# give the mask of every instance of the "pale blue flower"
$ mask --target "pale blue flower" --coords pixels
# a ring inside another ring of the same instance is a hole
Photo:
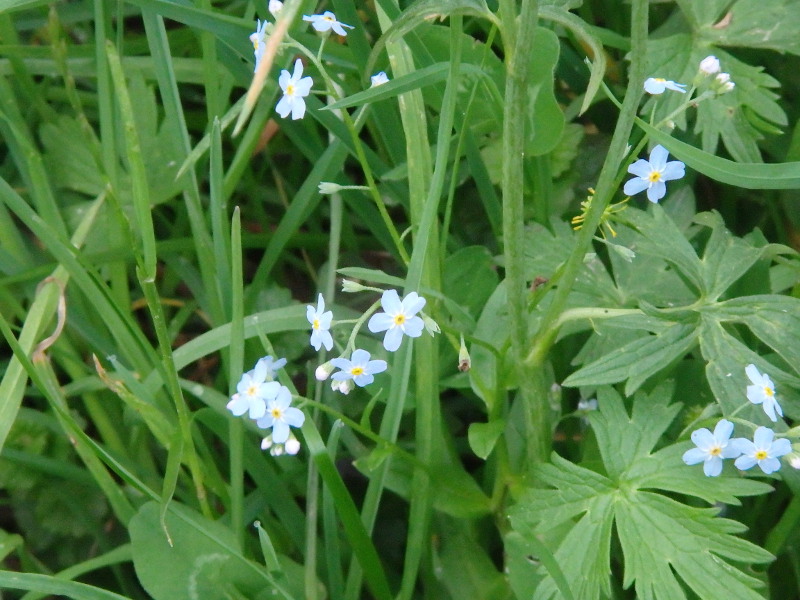
[[[255,57],[255,66],[254,71],[256,71],[263,56],[266,47],[267,37],[266,28],[268,24],[267,20],[263,21],[257,20],[257,30],[248,37],[253,44]]]
[[[275,397],[281,387],[279,383],[266,380],[272,376],[272,357],[265,357],[271,360],[261,359],[253,370],[243,374],[237,386],[237,392],[232,397],[226,408],[236,416],[243,415],[246,411],[250,419],[259,419],[265,415],[268,401]]]
[[[326,350],[330,351],[333,346],[333,340],[329,330],[331,325],[333,315],[331,311],[325,311],[325,303],[322,294],[318,294],[318,303],[316,309],[311,305],[307,305],[307,319],[312,327],[310,342],[314,349],[319,351],[321,346],[324,346]]]
[[[680,179],[685,175],[685,164],[680,161],[673,161],[667,162],[668,152],[662,145],[656,145],[651,152],[649,161],[644,159],[639,159],[628,167],[628,172],[637,176],[627,182],[624,187],[624,194],[632,196],[646,189],[648,200],[656,204],[666,193],[665,181]]]
[[[371,87],[375,87],[389,82],[389,78],[385,72],[381,71],[376,74],[371,76]]]
[[[368,323],[369,330],[374,333],[386,331],[383,345],[387,351],[395,351],[399,348],[403,335],[411,337],[419,337],[424,329],[425,324],[421,317],[415,316],[426,305],[426,300],[415,292],[410,292],[401,302],[396,289],[385,290],[380,301],[384,312],[373,314]]]
[[[383,360],[370,360],[370,353],[362,349],[356,349],[349,360],[342,357],[332,359],[330,363],[341,370],[332,375],[333,381],[342,381],[351,380],[360,387],[368,385],[374,381],[374,374],[381,373],[387,369],[387,363]],[[341,383],[339,387],[341,392]]]
[[[784,437],[774,441],[774,431],[762,426],[755,430],[753,442],[745,438],[738,438],[731,440],[730,445],[734,446],[742,454],[735,460],[735,465],[738,469],[747,470],[757,464],[765,474],[770,474],[779,470],[781,465],[779,457],[789,454],[792,450],[791,442]]]
[[[733,422],[723,419],[716,424],[713,434],[706,428],[697,429],[691,434],[691,438],[696,447],[687,451],[683,454],[683,460],[685,464],[692,465],[703,462],[705,476],[716,477],[722,472],[723,458],[737,458],[742,452],[729,440],[734,428]]]
[[[266,369],[265,381],[274,381],[277,370],[285,366],[287,362],[286,358],[275,359],[270,354],[258,360],[255,367],[259,369],[259,365]]]
[[[313,82],[311,77],[302,77],[303,71],[303,66],[302,61],[298,58],[295,63],[293,72],[291,76],[288,70],[282,70],[279,80],[279,84],[284,94],[276,106],[276,110],[281,117],[285,118],[291,113],[293,120],[301,119],[304,116],[306,108],[304,97],[309,95]]]
[[[754,404],[762,404],[764,411],[771,421],[777,422],[776,411],[782,418],[783,412],[777,400],[775,386],[767,374],[761,374],[754,364],[751,364],[746,367],[745,372],[753,385],[747,387],[746,394],[749,401]]]
[[[266,405],[266,412],[264,416],[257,420],[258,427],[263,429],[272,428],[272,441],[276,444],[283,444],[289,439],[290,431],[290,427],[301,427],[305,419],[305,415],[300,409],[290,406],[292,398],[290,390],[286,387],[281,385],[275,397],[269,400]]]
[[[686,93],[685,84],[679,84],[675,82],[661,78],[647,78],[644,83],[644,90],[650,94],[655,95],[661,94],[667,89],[682,93]]]
[[[351,29],[355,27],[339,22],[336,18],[334,13],[330,11],[327,11],[320,15],[304,15],[303,20],[311,23],[313,28],[319,32],[324,32],[332,30],[339,35],[346,37],[347,33],[344,29],[344,27]]]

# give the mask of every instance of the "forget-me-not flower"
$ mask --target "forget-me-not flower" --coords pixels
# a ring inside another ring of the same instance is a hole
[[[720,62],[714,55],[709,55],[702,60],[699,65],[699,72],[705,75],[715,75],[720,72],[721,68]]]
[[[647,78],[644,83],[644,90],[650,94],[655,95],[660,95],[667,89],[682,93],[686,93],[685,84],[680,84],[673,81],[660,78]]]
[[[411,292],[401,301],[396,290],[392,289],[384,291],[380,302],[384,312],[373,314],[368,323],[368,329],[374,333],[386,331],[383,344],[387,351],[396,351],[399,347],[404,334],[410,337],[420,337],[425,325],[423,321],[417,314],[426,305],[426,300],[415,292]]]
[[[329,10],[320,15],[304,15],[303,20],[311,23],[313,28],[319,32],[325,32],[332,30],[339,35],[346,37],[347,33],[344,28],[345,27],[352,29],[355,27],[342,23],[337,20],[335,14]]]
[[[734,464],[739,470],[747,470],[757,464],[765,474],[770,474],[780,469],[781,464],[779,457],[789,454],[792,450],[791,442],[784,437],[774,441],[774,431],[762,426],[755,430],[753,441],[743,438],[738,438],[731,440],[730,445],[734,446],[741,454]]]
[[[768,375],[760,373],[755,364],[750,364],[745,369],[746,374],[753,385],[747,386],[746,394],[749,401],[754,404],[762,404],[764,411],[771,421],[777,422],[776,411],[782,418],[783,412],[777,400],[775,387]]]
[[[706,428],[697,429],[691,434],[691,438],[696,447],[687,451],[683,454],[683,460],[685,464],[692,465],[704,462],[703,468],[705,476],[716,477],[722,472],[723,458],[737,458],[742,452],[729,440],[734,428],[733,422],[723,419],[716,424],[713,434]]]
[[[309,95],[313,82],[311,77],[302,77],[303,71],[303,66],[302,61],[298,58],[295,63],[293,72],[291,76],[288,70],[282,70],[279,80],[279,84],[284,94],[276,106],[276,110],[281,117],[285,118],[291,113],[293,120],[301,119],[304,116],[306,108],[304,97]]]
[[[314,349],[319,351],[320,346],[324,346],[326,350],[330,351],[333,346],[333,340],[329,330],[333,316],[331,311],[325,311],[325,303],[321,292],[318,296],[318,303],[316,309],[311,305],[307,305],[307,319],[312,327],[310,342]]]
[[[362,349],[355,349],[349,360],[342,357],[331,359],[331,364],[341,370],[332,375],[333,381],[344,381],[351,380],[360,387],[368,385],[374,381],[374,374],[381,373],[387,369],[387,365],[386,361],[378,359],[374,360],[370,360],[370,353]],[[339,387],[341,389],[341,383]]]
[[[271,363],[263,359],[258,362],[253,370],[243,374],[237,386],[237,392],[232,397],[226,408],[236,416],[243,415],[246,411],[250,419],[259,419],[265,415],[267,408],[267,402],[276,396],[281,385],[274,381],[268,381],[271,377]]]
[[[257,426],[263,429],[272,428],[272,439],[275,444],[283,444],[288,440],[290,433],[290,427],[301,427],[305,419],[305,415],[300,409],[290,406],[292,398],[290,390],[286,387],[281,385],[275,397],[267,401],[265,415],[256,421]]]
[[[385,72],[381,71],[371,76],[371,87],[375,87],[389,82],[389,78]]]
[[[665,181],[680,179],[685,175],[685,164],[680,161],[666,161],[669,153],[662,145],[656,145],[651,151],[649,160],[639,159],[628,167],[628,172],[637,176],[628,181],[623,188],[625,194],[631,196],[647,189],[647,196],[649,201],[656,203],[666,195]]]
[[[267,20],[263,21],[257,20],[257,30],[249,36],[249,38],[253,45],[255,58],[255,66],[254,71],[257,70],[266,48],[267,39],[266,28],[268,24]]]

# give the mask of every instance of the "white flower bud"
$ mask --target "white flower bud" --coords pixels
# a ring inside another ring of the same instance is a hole
[[[331,383],[331,387],[333,391],[337,391],[345,395],[349,394],[350,391],[354,388],[354,384],[353,380],[350,379],[346,380],[333,380]]]
[[[276,19],[278,15],[283,8],[283,2],[279,0],[270,0],[268,6],[268,10]]]
[[[730,92],[735,88],[735,83],[731,81],[729,74],[724,72],[716,75],[714,83],[714,86],[718,94],[722,94]]]
[[[326,182],[324,181],[319,183],[318,189],[320,194],[326,195],[333,194],[337,193],[342,190],[342,186],[338,184],[331,182]]]
[[[368,288],[359,283],[348,279],[342,279],[342,291],[346,293],[352,293],[364,291]]]
[[[273,445],[272,433],[268,435],[262,439],[261,445],[261,449],[264,450],[270,449]]]
[[[427,315],[423,313],[421,314],[425,328],[428,333],[432,336],[437,333],[440,333],[441,331],[436,321]]]
[[[284,444],[284,448],[287,454],[292,455],[296,455],[299,451],[301,447],[301,444],[293,434],[290,434],[290,436]]]
[[[715,75],[720,72],[721,69],[719,60],[713,55],[709,55],[700,62],[699,69],[700,73],[707,75]]]
[[[315,371],[315,378],[319,381],[323,381],[327,380],[334,368],[330,361],[318,366]]]

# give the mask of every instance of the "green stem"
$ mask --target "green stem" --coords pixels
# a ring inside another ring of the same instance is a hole
[[[525,360],[525,364],[531,366],[541,366],[544,362],[546,355],[556,338],[558,321],[564,310],[586,253],[590,249],[595,232],[607,207],[616,191],[615,180],[617,172],[625,157],[625,152],[643,90],[642,86],[646,73],[646,44],[648,32],[648,0],[632,0],[631,63],[628,86],[618,121],[598,183],[596,193],[589,209],[583,226],[577,235],[576,244],[562,271],[559,285],[554,292],[552,301],[546,310],[532,347]]]

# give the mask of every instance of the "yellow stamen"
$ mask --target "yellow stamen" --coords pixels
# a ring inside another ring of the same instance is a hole
[[[402,326],[405,322],[406,318],[404,314],[401,313],[394,316],[394,324],[398,326]]]
[[[354,377],[364,374],[365,371],[363,367],[358,366],[351,368],[351,375]]]
[[[661,179],[661,172],[655,170],[650,172],[648,179],[651,183],[659,182]]]
[[[765,450],[757,450],[755,454],[755,458],[758,460],[764,460],[768,458],[768,452]]]
[[[767,386],[764,386],[764,393],[769,397],[773,397],[774,395],[774,391],[771,387]]]
[[[319,319],[316,318],[313,320],[312,327],[315,330],[319,330],[320,328],[320,323]]]
[[[722,448],[718,446],[714,446],[716,447],[711,448],[709,452],[709,454],[713,456],[717,456],[721,455],[722,451]]]

